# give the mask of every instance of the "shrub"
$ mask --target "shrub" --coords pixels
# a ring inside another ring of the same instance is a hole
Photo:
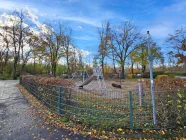
[[[134,74],[128,74],[128,78],[134,78]]]
[[[170,77],[170,78],[174,78],[176,76],[186,76],[186,73],[182,73],[170,72],[166,72],[164,73]]]
[[[168,92],[169,91],[181,89],[185,89],[186,79],[174,78],[167,78],[163,80],[160,80],[158,83],[157,80],[154,80],[154,83],[155,89],[166,91]],[[150,84],[149,80],[147,80],[145,86],[146,84],[146,88],[150,88]]]
[[[157,123],[160,128],[174,128],[179,127],[183,128],[186,124],[186,116],[184,112],[186,111],[186,104],[185,106],[186,100],[186,90],[182,89],[183,90],[179,90],[160,92],[156,92],[156,104],[157,118],[158,122]]]
[[[52,85],[66,87],[71,87],[75,86],[75,85],[74,81],[67,79],[63,79],[52,77],[47,77],[37,76],[27,75],[23,75],[22,78],[23,81],[26,77],[27,78],[37,84],[48,86],[46,85]]]
[[[153,72],[153,78],[156,78],[158,74],[159,75],[163,75],[165,73],[163,71],[159,71],[157,72]],[[150,72],[146,72],[143,74],[143,78],[150,78]]]
[[[158,75],[156,78],[158,82],[163,81],[168,78],[170,77],[167,75]]]

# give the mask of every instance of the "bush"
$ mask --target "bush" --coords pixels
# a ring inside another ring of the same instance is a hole
[[[158,82],[163,81],[168,78],[170,77],[167,75],[158,75],[156,78]]]
[[[128,74],[128,78],[134,78],[134,74]]]
[[[182,127],[186,126],[186,114],[184,113],[186,110],[186,90],[182,89],[184,90],[179,90],[160,92],[156,92],[156,104],[157,118],[158,122],[157,123],[158,127],[163,128],[175,128],[179,127],[184,128]]]
[[[37,76],[27,75],[23,75],[22,78],[23,81],[25,78],[30,80],[37,84],[46,85],[44,86],[51,85],[60,86],[67,87],[71,87],[75,86],[75,85],[74,81],[67,79],[61,79],[53,77],[47,77]]]
[[[5,74],[0,74],[0,80],[12,80],[12,75],[7,73],[3,73]]]
[[[161,75],[165,73],[163,71],[159,71],[157,72],[153,72],[153,78],[155,78],[159,75]],[[146,72],[143,74],[143,78],[150,78],[150,72]]]
[[[186,79],[174,78],[167,78],[163,80],[160,80],[158,83],[157,80],[154,80],[154,84],[155,88],[156,89],[164,91],[168,91],[167,92],[169,91],[181,89],[185,89],[186,85],[185,87],[186,83]],[[146,87],[149,88],[150,88],[150,81],[148,81],[150,80],[146,81]]]
[[[170,78],[174,78],[176,76],[186,76],[186,73],[179,73],[169,72],[164,73],[170,77]]]

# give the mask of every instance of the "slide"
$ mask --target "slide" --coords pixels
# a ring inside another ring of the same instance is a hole
[[[94,75],[92,75],[84,81],[79,87],[79,88],[83,88],[83,86],[87,85],[97,76]]]

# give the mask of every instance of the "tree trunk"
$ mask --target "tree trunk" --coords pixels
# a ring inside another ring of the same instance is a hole
[[[55,65],[53,61],[52,66],[52,74],[55,78],[55,69],[54,66],[55,68],[54,64]]]
[[[102,57],[101,65],[102,69],[102,73],[104,74],[104,59]]]
[[[114,63],[113,73],[116,73],[116,68]]]
[[[124,74],[125,74],[124,66],[124,62],[125,61],[121,60],[121,78],[124,79],[125,78]]]
[[[26,63],[22,64],[21,71],[21,75],[24,71],[24,69],[26,64],[24,64]]]
[[[34,59],[34,74],[36,74],[36,67],[35,56]]]
[[[134,63],[132,63],[131,68],[131,73],[134,74],[133,67]]]
[[[56,69],[57,65],[55,61],[53,71],[53,76],[56,77]]]
[[[69,63],[68,54],[66,59],[67,63],[67,73],[69,77],[70,74],[70,67]]]
[[[144,74],[146,70],[146,66],[144,65],[142,65],[142,73],[141,77],[144,78]]]
[[[14,61],[13,79],[15,80],[17,79],[17,75],[16,75],[17,73],[16,72],[17,71],[17,60]],[[17,59],[17,58],[16,58]]]
[[[50,64],[47,64],[47,75],[51,74],[50,73]]]

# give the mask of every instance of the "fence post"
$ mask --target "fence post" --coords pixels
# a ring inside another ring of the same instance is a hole
[[[20,77],[19,84],[22,85],[22,77]]]
[[[133,129],[133,111],[132,98],[132,93],[133,92],[129,91],[129,99],[130,113],[130,129]]]
[[[58,114],[62,114],[62,87],[59,87],[58,96]]]

